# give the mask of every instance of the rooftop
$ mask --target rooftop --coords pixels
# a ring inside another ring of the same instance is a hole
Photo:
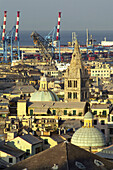
[[[76,108],[80,109],[85,107],[86,103],[87,102],[67,102],[69,103],[57,101],[53,102],[52,101],[48,102],[47,100],[47,102],[45,101],[41,102],[41,101],[38,102],[30,102],[28,103],[28,107],[35,107],[42,108],[40,107],[46,108],[50,107],[51,108]]]
[[[29,143],[33,145],[34,144],[41,143],[43,141],[41,140],[37,137],[35,137],[29,134],[25,134],[27,135],[18,136],[23,139]]]
[[[43,170],[45,169],[50,170],[54,168],[52,167],[56,167],[60,170],[77,170],[81,169],[92,170],[98,170],[102,169],[111,170],[113,167],[113,163],[106,160],[98,156],[86,151],[85,150],[66,142],[63,142],[56,146],[48,149],[35,155],[20,162],[19,162],[11,167],[7,168],[7,170],[21,170],[26,168],[28,170]]]
[[[14,148],[5,144],[4,145],[0,145],[0,151],[4,152],[13,156],[18,157],[24,154],[25,152],[19,149]]]

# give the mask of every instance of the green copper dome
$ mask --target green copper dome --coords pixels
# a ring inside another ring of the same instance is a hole
[[[55,93],[48,89],[47,91],[40,91],[40,90],[33,93],[30,99],[31,102],[38,101],[59,101],[59,99]]]
[[[87,128],[89,127],[82,127],[76,131],[73,135],[71,141],[72,144],[82,147],[101,147],[105,145],[105,140],[104,136],[101,131],[100,132],[97,128],[91,127]]]

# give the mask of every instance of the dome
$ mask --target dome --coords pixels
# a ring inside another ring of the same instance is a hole
[[[73,135],[71,141],[72,144],[82,147],[101,147],[105,145],[105,140],[104,136],[101,131],[100,132],[97,128],[91,127],[82,127],[78,129]]]
[[[59,99],[55,93],[48,89],[47,91],[40,91],[40,90],[33,93],[30,99],[31,102],[38,101],[59,101]]]
[[[88,119],[93,119],[93,117],[92,113],[88,111],[85,115],[84,118],[85,119],[90,120]]]

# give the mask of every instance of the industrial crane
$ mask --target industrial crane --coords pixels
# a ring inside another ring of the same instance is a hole
[[[39,51],[43,58],[43,61],[49,62],[51,65],[52,59],[51,46],[48,45],[48,41],[44,39],[41,35],[36,32],[32,32],[31,37],[32,39],[33,37],[33,40],[34,44],[38,47]]]
[[[16,26],[13,26],[13,27],[10,31],[6,33],[6,23],[7,11],[4,11],[4,20],[2,30],[2,39],[3,55],[3,62],[7,62],[7,55],[10,55],[11,60],[11,64],[15,56],[17,59],[17,56],[19,60],[20,59],[20,55],[19,40],[19,31],[18,33],[19,23],[20,11],[17,11],[17,17]]]
[[[7,60],[6,55],[7,57],[6,49],[5,40],[6,26],[6,25],[7,11],[4,11],[4,15],[3,26],[1,26],[1,33],[0,31],[1,35],[0,33],[0,39],[3,50],[2,52],[2,56],[0,57],[3,57],[4,62]]]
[[[45,37],[45,41],[46,39],[50,44],[51,42],[52,48],[52,53],[54,53],[55,48],[59,48],[59,61],[61,61],[60,48],[60,28],[61,16],[61,12],[59,12],[57,25],[53,28],[53,30]]]

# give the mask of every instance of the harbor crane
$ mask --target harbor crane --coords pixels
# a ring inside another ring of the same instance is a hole
[[[12,61],[15,59],[20,59],[20,55],[19,40],[19,31],[18,33],[19,27],[19,23],[20,11],[17,11],[17,19],[15,27],[14,25],[13,27],[10,31],[6,33],[6,23],[7,11],[4,11],[4,20],[2,30],[2,38],[1,42],[2,40],[3,54],[3,62],[7,63],[7,57],[8,55],[12,64]]]
[[[53,29],[53,30],[49,32],[49,34],[45,37],[45,41],[46,39],[50,44],[51,42],[52,48],[52,52],[54,55],[55,49],[55,48],[59,48],[59,61],[61,61],[60,46],[60,28],[61,16],[61,12],[59,12],[58,16],[58,20],[57,24]]]
[[[36,32],[32,32],[31,37],[32,38],[33,38],[34,45],[35,44],[38,48],[41,55],[42,55],[43,61],[45,61],[51,64],[52,60],[51,46],[48,45],[48,41],[44,39],[41,35]]]
[[[5,39],[6,27],[7,11],[4,11],[4,15],[3,26],[1,26],[0,36],[0,40],[3,50],[0,57],[4,58],[3,59],[3,61],[7,61],[7,57],[5,56],[7,56],[5,43]]]

